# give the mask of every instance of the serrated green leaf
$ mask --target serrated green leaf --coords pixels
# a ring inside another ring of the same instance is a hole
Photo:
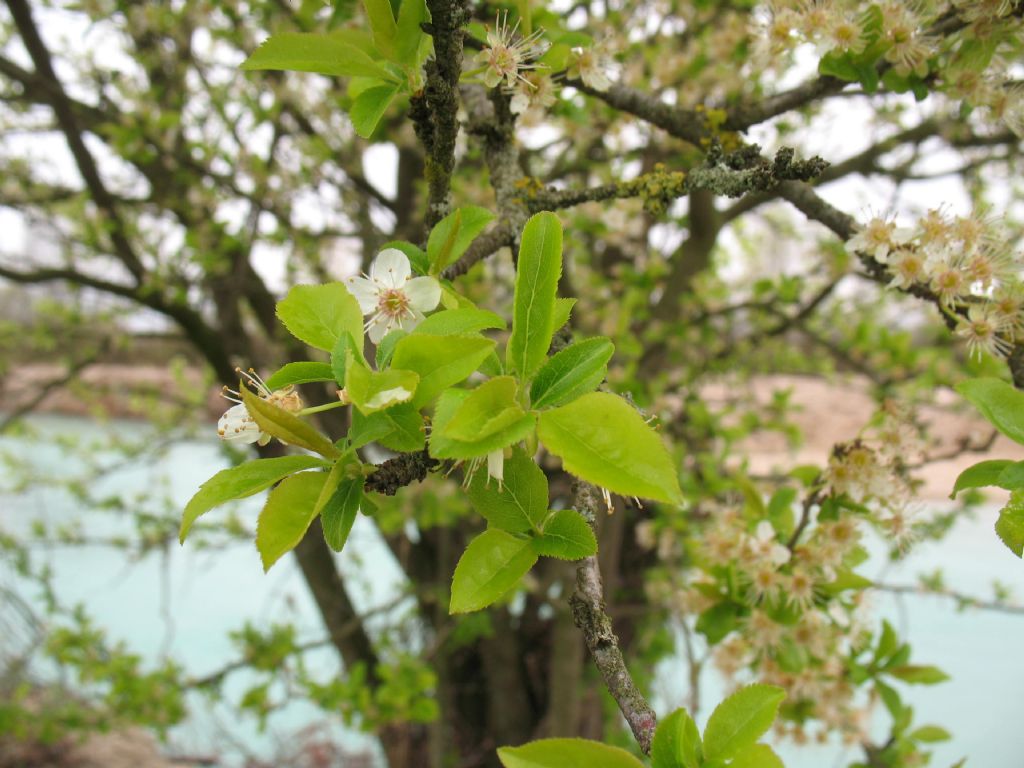
[[[446,437],[466,442],[474,442],[490,436],[522,419],[525,413],[516,401],[517,383],[513,377],[501,376],[490,379],[471,391],[444,426],[443,433]]]
[[[432,273],[437,274],[462,256],[476,237],[480,235],[487,226],[495,217],[491,211],[482,207],[469,205],[458,208],[443,218],[432,230],[428,239],[427,254]]]
[[[968,400],[1002,433],[1019,444],[1024,444],[1024,394],[1008,383],[994,378],[979,378],[965,381],[956,386],[956,390]]]
[[[507,368],[516,372],[525,380],[529,379],[546,358],[553,334],[555,296],[562,267],[562,228],[558,217],[548,211],[532,216],[523,229],[515,281],[512,331],[506,351]]]
[[[308,345],[329,352],[333,349],[339,338],[345,332],[351,333],[354,339],[361,339],[363,330],[362,314],[357,301],[339,281],[320,285],[299,285],[292,288],[284,299],[277,303],[276,314],[291,334]]]
[[[489,311],[472,308],[459,308],[437,312],[429,316],[416,327],[413,333],[430,334],[442,336],[457,334],[472,334],[488,329],[504,329],[506,325],[504,320],[498,315]]]
[[[356,449],[372,442],[378,442],[385,447],[396,452],[408,452],[422,450],[426,440],[423,418],[413,405],[405,403],[365,416],[357,408],[352,415],[352,426],[349,431],[350,448]]]
[[[320,514],[324,538],[329,547],[338,553],[343,549],[355,520],[362,497],[365,478],[360,472],[359,462],[353,454],[338,460],[329,474],[318,497],[313,516]]]
[[[1015,463],[1008,460],[986,460],[973,465],[959,474],[949,498],[954,498],[961,490],[997,485],[1001,474],[1008,467]]]
[[[624,750],[597,742],[580,739],[545,739],[528,743],[518,747],[503,747],[498,749],[498,756],[504,768],[644,768],[643,763]]]
[[[352,402],[365,416],[411,400],[417,388],[419,377],[415,372],[400,369],[393,367],[383,371],[372,371],[354,362],[350,349],[348,354],[345,384],[345,391]]]
[[[740,689],[720,703],[712,713],[705,728],[703,742],[705,761],[722,761],[733,757],[756,742],[772,725],[780,705],[786,695],[784,690],[775,686],[755,684]]]
[[[1011,495],[1009,503],[1001,510],[995,526],[996,533],[1006,546],[1019,558],[1024,554],[1024,491],[1016,490]]]
[[[621,495],[642,497],[675,504],[683,502],[673,461],[658,436],[635,409],[618,396],[606,393],[590,393],[567,405],[541,413],[538,420],[538,437],[550,452],[561,458],[566,471]]]
[[[277,390],[287,386],[314,382],[335,381],[330,364],[319,362],[294,362],[286,364],[264,381],[270,390]]]
[[[575,561],[594,555],[597,551],[597,541],[591,526],[577,511],[570,509],[555,511],[544,524],[543,532],[533,538],[534,550],[540,555],[564,560]]]
[[[785,768],[782,761],[769,745],[761,744],[753,744],[740,751],[729,764],[729,768]]]
[[[395,42],[396,58],[399,63],[409,65],[417,65],[420,49],[426,36],[421,25],[428,20],[428,15],[425,0],[403,0],[400,7],[398,16]]]
[[[503,484],[499,484],[482,472],[475,473],[470,482],[467,492],[474,509],[486,519],[490,526],[512,533],[526,532],[532,529],[539,530],[547,514],[548,502],[548,485],[546,477],[536,462],[521,449],[514,448],[510,457],[505,460]]]
[[[447,388],[464,380],[473,373],[494,347],[494,341],[477,336],[462,334],[444,336],[414,333],[398,341],[392,360],[392,367],[416,372],[421,379],[412,403],[417,407],[421,407],[431,401]]]
[[[335,380],[339,387],[344,387],[347,379],[347,365],[350,358],[364,368],[368,368],[358,344],[350,333],[344,332],[339,337],[331,351],[331,367]]]
[[[395,42],[397,26],[389,0],[362,0],[369,21],[374,43],[385,57],[393,59],[395,52]]]
[[[578,300],[574,298],[568,298],[558,297],[555,301],[552,326],[553,332],[559,330],[568,323],[573,308]]]
[[[388,367],[392,358],[397,342],[409,334],[400,328],[387,333],[377,346],[375,358],[378,370],[383,370]]]
[[[180,542],[184,542],[192,526],[198,518],[215,507],[227,502],[252,496],[286,477],[302,470],[328,466],[324,460],[310,456],[284,456],[275,458],[256,459],[237,466],[222,470],[203,483],[184,509],[179,535]]]
[[[950,677],[936,666],[903,664],[898,666],[887,668],[887,673],[905,682],[912,684],[933,685],[947,681]]]
[[[567,346],[547,360],[537,373],[531,387],[531,406],[537,409],[556,407],[570,402],[580,396],[593,391],[604,379],[607,373],[607,364],[614,351],[614,346],[606,337],[596,337]]]
[[[240,67],[244,70],[280,70],[310,72],[333,76],[353,76],[374,77],[393,81],[393,76],[361,49],[344,41],[335,35],[327,35],[316,33],[282,33],[269,37]]]
[[[305,534],[316,515],[315,508],[320,493],[327,478],[327,473],[317,472],[305,472],[285,478],[271,493],[258,518],[256,537],[256,545],[266,572],[282,556],[296,546]]]
[[[497,529],[489,529],[472,540],[460,559],[454,573],[450,606],[450,614],[464,613],[479,610],[495,602],[516,586],[537,560],[537,556],[531,548],[529,539],[517,537]]]
[[[445,436],[447,424],[470,393],[465,390],[450,389],[442,393],[437,402],[429,446],[431,456],[440,459],[469,459],[484,456],[496,450],[501,449],[525,439],[532,434],[536,426],[536,420],[532,413],[524,413],[520,419],[488,436],[476,441],[461,441]]]
[[[363,138],[370,138],[388,107],[398,92],[399,85],[391,83],[369,88],[360,93],[353,101],[349,116],[358,135]]]
[[[306,449],[320,454],[329,459],[335,459],[341,454],[331,441],[310,425],[294,415],[257,396],[240,383],[239,391],[248,412],[256,422],[260,429],[287,444]]]
[[[659,722],[651,745],[652,768],[700,768],[702,756],[701,739],[697,727],[692,718],[685,709],[679,708]]]

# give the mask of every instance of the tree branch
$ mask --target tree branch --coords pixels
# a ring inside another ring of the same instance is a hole
[[[602,580],[597,556],[591,556],[581,561],[577,568],[577,589],[569,600],[575,624],[582,632],[594,663],[603,677],[607,689],[618,705],[643,753],[649,754],[657,720],[654,710],[637,687],[627,667],[609,616],[606,612]],[[597,487],[581,481],[576,484],[574,506],[593,525],[601,506]]]

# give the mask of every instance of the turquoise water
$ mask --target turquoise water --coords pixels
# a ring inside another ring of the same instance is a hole
[[[122,555],[100,546],[61,547],[35,553],[53,566],[58,593],[69,603],[82,602],[101,625],[147,659],[156,660],[168,653],[199,677],[237,659],[226,632],[251,622],[289,621],[298,626],[302,640],[316,640],[324,634],[297,569],[288,557],[264,575],[255,549],[244,545],[207,553],[175,544],[161,554],[130,564]],[[941,685],[903,688],[916,710],[915,722],[942,725],[953,733],[953,741],[937,746],[934,766],[949,766],[962,757],[978,768],[1020,768],[1024,763],[1024,730],[1016,726],[1024,719],[1024,665],[1020,661],[1024,638],[1024,617],[977,610],[958,612],[952,601],[935,597],[878,595],[873,604],[914,647],[913,661],[941,666],[954,679]],[[961,520],[943,544],[925,544],[899,566],[887,566],[880,557],[868,563],[867,576],[883,573],[888,583],[913,583],[915,574],[943,567],[948,583],[967,593],[987,597],[995,578],[1013,587],[1017,596],[1024,597],[1024,565],[1005,549],[992,532],[995,510],[986,510],[975,521]],[[199,700],[196,716],[170,733],[169,753],[240,755],[245,750],[266,759],[289,742],[288,735],[315,722],[323,724],[321,734],[336,738],[353,751],[377,749],[372,739],[335,721],[327,722],[320,711],[305,705],[290,705],[263,733],[222,706],[209,711]],[[129,495],[141,490],[166,487],[169,508],[181,508],[201,482],[225,462],[214,441],[175,444],[161,459],[128,465],[100,481],[108,492]],[[350,582],[353,599],[361,612],[390,601],[397,595],[399,575],[388,550],[361,520],[338,563]],[[17,496],[0,496],[0,529],[24,532],[34,519],[57,524],[75,515],[67,496],[45,487]],[[859,756],[834,746],[797,749],[781,746],[788,768],[827,768],[844,765]],[[684,704],[686,670],[682,660],[661,665],[656,697],[661,709]],[[108,513],[86,515],[87,531],[93,536],[125,532],[125,521]],[[88,434],[96,428],[82,420],[40,417],[32,422],[41,429]],[[29,458],[40,471],[55,471],[64,461],[58,449],[33,445]],[[334,654],[326,650],[310,656],[310,665],[326,676],[339,672]],[[702,685],[702,701],[713,702],[722,696],[722,683],[706,673]],[[253,498],[238,507],[244,519],[253,523],[261,501]],[[244,673],[230,677],[227,691],[237,693],[246,687]],[[136,435],[145,434],[140,424],[120,423],[112,427]],[[19,448],[18,440],[2,438],[0,448]],[[887,715],[879,710],[876,726],[883,730]],[[0,585],[12,578],[0,569]],[[702,725],[709,712],[703,710],[696,719]],[[245,749],[228,746],[228,737]]]

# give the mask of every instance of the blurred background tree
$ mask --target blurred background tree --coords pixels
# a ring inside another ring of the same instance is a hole
[[[428,1],[435,47],[420,90],[396,99],[362,137],[348,119],[360,92],[358,79],[283,72],[240,73],[239,64],[271,33],[366,28],[362,5],[315,0],[154,2],[7,0],[0,12],[0,216],[6,232],[0,253],[5,431],[32,433],[24,416],[57,390],[70,388],[94,409],[148,415],[159,435],[112,446],[123,454],[152,453],[207,423],[210,385],[237,383],[236,364],[264,371],[311,356],[275,320],[275,302],[291,284],[334,280],[361,270],[389,240],[420,242],[453,203],[484,205],[499,218],[450,274],[475,302],[506,315],[511,299],[510,253],[530,212],[557,210],[568,234],[560,295],[579,297],[568,332],[579,338],[602,334],[617,341],[607,387],[631,395],[676,446],[686,510],[625,502],[600,522],[600,556],[608,614],[642,688],[657,660],[700,633],[725,669],[780,683],[791,691],[782,731],[801,740],[819,729],[861,742],[869,765],[911,765],[928,738],[910,740],[900,699],[875,673],[899,648],[875,622],[852,626],[865,585],[853,578],[853,548],[831,563],[816,556],[828,534],[857,538],[869,527],[896,541],[945,534],[952,512],[906,520],[894,503],[868,508],[837,478],[847,458],[875,438],[868,461],[895,485],[867,496],[910,496],[911,469],[975,445],[931,449],[913,410],[971,372],[1006,373],[1021,385],[1019,254],[1022,7],[1020,2],[580,2],[511,8],[523,31],[543,30],[545,64],[489,89],[486,61],[504,5]],[[294,554],[346,674],[325,683],[303,667],[304,646],[284,624],[244,628],[236,636],[244,664],[267,673],[239,705],[264,719],[274,708],[270,684],[287,676],[290,690],[379,734],[390,766],[494,765],[494,748],[552,734],[626,741],[568,608],[576,567],[551,561],[538,567],[515,601],[467,618],[448,616],[447,585],[466,540],[480,527],[453,481],[436,474],[383,502],[373,521],[406,579],[404,610],[368,624],[315,524]],[[104,688],[104,697],[53,728],[91,728],[125,719],[163,729],[182,718],[181,688],[215,688],[232,670],[200,680],[171,663],[143,673],[126,649],[107,648],[85,615],[75,615],[62,634],[50,634],[48,654]],[[765,374],[857,378],[881,407],[875,433],[849,434],[828,465],[801,469],[784,451],[802,440],[791,391],[765,389]],[[744,564],[761,518],[794,556],[806,545],[807,620],[764,624],[757,589],[720,592],[725,581],[758,582]],[[87,472],[61,480],[84,506],[134,516],[135,537],[106,542],[138,557],[157,556],[176,539],[180,511],[166,498],[151,506],[112,500],[96,492]],[[959,292],[945,298],[934,265],[911,272],[910,256],[939,240],[947,252],[989,254],[995,276],[967,270]],[[31,564],[31,541],[83,542],[94,533],[76,529],[4,537],[11,567],[45,585],[47,573]],[[180,366],[128,397],[116,375],[89,380],[84,374],[170,360]],[[876,743],[863,731],[858,685],[883,699],[895,722],[891,736]],[[254,525],[231,516],[201,530],[209,547],[246,539]],[[774,432],[784,437],[772,466],[751,466],[751,440]],[[554,504],[572,505],[571,477],[549,470]],[[860,221],[911,228],[856,241]],[[24,385],[25,363],[54,362],[53,376]],[[920,456],[884,453],[909,437],[924,441]],[[986,315],[992,334],[970,310],[1002,300],[1005,315]],[[25,730],[29,718],[14,702],[1,723]],[[13,489],[34,481],[26,467],[8,462]],[[447,101],[439,85],[453,68],[463,82]],[[875,666],[855,660],[874,635]],[[323,414],[327,429],[344,432],[344,418]]]

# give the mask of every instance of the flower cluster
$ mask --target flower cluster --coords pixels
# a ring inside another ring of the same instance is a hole
[[[957,335],[965,339],[971,355],[980,356],[983,351],[996,356],[1006,356],[1024,328],[1024,293],[1021,288],[1019,263],[1005,242],[994,219],[978,214],[967,216],[949,216],[940,209],[932,209],[918,220],[915,227],[900,227],[889,218],[875,217],[847,242],[847,249],[867,256],[885,267],[891,277],[889,286],[906,291],[922,288],[931,292],[943,308],[957,323]]]

